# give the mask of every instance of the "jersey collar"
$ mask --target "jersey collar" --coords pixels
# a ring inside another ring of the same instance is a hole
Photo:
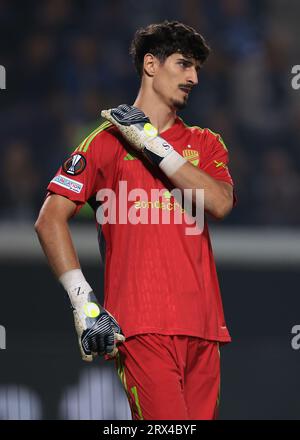
[[[174,123],[171,127],[164,131],[158,134],[169,142],[178,140],[183,134],[185,130],[186,126],[183,121],[179,116],[176,116]]]

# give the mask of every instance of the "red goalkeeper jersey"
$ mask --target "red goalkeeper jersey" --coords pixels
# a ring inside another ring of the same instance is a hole
[[[111,123],[105,122],[79,145],[70,158],[66,160],[48,186],[49,193],[62,195],[75,202],[78,210],[87,202],[94,208],[96,218],[101,224],[97,224],[100,240],[101,260],[105,266],[104,289],[104,307],[113,314],[119,323],[126,337],[144,333],[158,333],[166,335],[189,335],[222,342],[230,342],[230,337],[225,321],[213,254],[206,219],[202,234],[187,235],[187,223],[175,221],[175,214],[184,217],[184,207],[171,195],[172,185],[159,169],[144,161],[129,145]],[[186,126],[178,116],[172,127],[159,135],[166,140],[182,155],[193,164],[214,178],[233,184],[228,169],[228,152],[220,136],[207,129]],[[109,194],[112,214],[109,222],[103,223],[103,218],[108,212],[107,202],[109,197],[103,198],[103,191]],[[162,222],[162,215],[170,214],[168,223]],[[162,191],[157,197],[157,189]]]

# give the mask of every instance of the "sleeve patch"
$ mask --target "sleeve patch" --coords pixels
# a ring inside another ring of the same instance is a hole
[[[78,194],[80,193],[83,187],[83,184],[67,177],[60,175],[56,175],[51,181],[51,183],[54,183],[64,188],[74,192]]]
[[[73,155],[64,162],[62,166],[63,170],[66,174],[73,175],[73,176],[78,175],[82,173],[86,167],[86,160],[84,156],[80,154],[77,154]]]

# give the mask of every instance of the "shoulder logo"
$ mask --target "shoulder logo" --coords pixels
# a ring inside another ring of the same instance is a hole
[[[74,176],[79,174],[82,173],[86,166],[86,160],[84,156],[80,154],[75,154],[66,160],[63,164],[63,171],[67,174],[72,175]]]
[[[183,149],[183,157],[190,162],[195,166],[199,166],[198,165],[200,161],[200,156],[198,151],[196,150],[189,149],[185,149],[184,151]]]
[[[225,169],[227,168],[227,166],[224,162],[220,162],[216,160],[214,160],[214,165],[215,163],[216,168],[220,168],[221,167]]]
[[[137,158],[133,155],[129,153],[128,153],[124,156],[124,160],[136,160]]]

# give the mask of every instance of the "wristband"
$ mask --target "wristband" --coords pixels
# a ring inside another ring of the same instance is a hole
[[[59,277],[59,281],[67,292],[69,296],[73,308],[79,308],[83,307],[86,302],[90,301],[90,294],[92,290],[91,286],[89,285],[80,269],[74,269],[69,271],[68,271],[63,274]]]
[[[159,168],[165,173],[167,177],[171,177],[174,173],[175,174],[178,169],[187,162],[185,158],[178,153],[177,151],[173,150],[165,157],[162,160],[159,164]]]

